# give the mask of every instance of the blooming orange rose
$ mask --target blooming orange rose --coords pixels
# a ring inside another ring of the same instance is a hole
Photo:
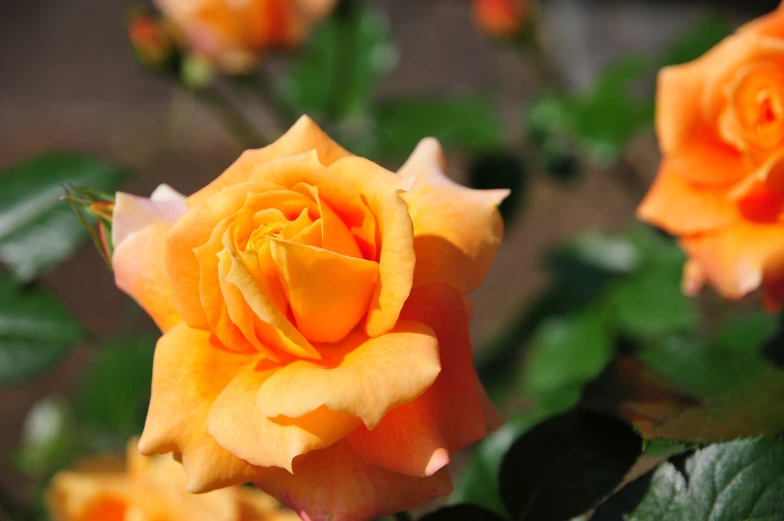
[[[424,139],[397,175],[367,160],[353,156],[332,141],[305,116],[279,140],[266,148],[246,151],[224,174],[186,200],[165,186],[146,199],[118,193],[114,211],[113,260],[118,286],[140,302],[165,333],[156,347],[151,402],[140,448],[144,454],[175,452],[186,468],[189,490],[202,491],[250,481],[309,519],[363,520],[411,508],[451,491],[446,466],[454,450],[481,439],[500,420],[474,373],[464,299],[484,278],[504,230],[497,206],[508,190],[476,191],[455,184],[443,175],[443,155],[437,140]]]
[[[472,7],[474,22],[478,28],[497,38],[506,38],[514,36],[520,32],[527,18],[529,6],[529,0],[473,0]]]
[[[244,487],[233,487],[200,495],[190,494],[185,487],[186,478],[181,466],[170,457],[144,458],[136,450],[136,440],[132,440],[127,450],[127,463],[118,458],[102,458],[83,462],[79,468],[58,473],[53,479],[46,495],[48,509],[54,521],[124,521],[134,519],[149,521],[293,521],[299,518],[295,513],[284,509],[272,498],[255,489]]]
[[[777,11],[740,29],[702,57],[690,63],[663,69],[659,77],[656,124],[663,158],[657,179],[638,210],[640,218],[676,235],[689,258],[684,271],[684,289],[692,295],[708,280],[726,297],[736,299],[763,286],[767,307],[778,308],[784,298],[784,115],[784,23],[784,9],[780,7]]]
[[[336,0],[155,0],[156,4],[166,17],[180,28],[189,44],[195,52],[215,62],[229,72],[242,72],[251,68],[262,51],[271,47],[290,46],[299,44],[315,22],[327,16],[336,4]]]

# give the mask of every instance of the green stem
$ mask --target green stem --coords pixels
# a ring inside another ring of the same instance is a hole
[[[520,51],[528,60],[530,64],[542,83],[549,89],[561,92],[566,90],[567,82],[561,73],[553,64],[550,57],[548,56],[535,33],[535,29],[533,27],[526,31],[518,41],[517,47]]]
[[[395,514],[393,516],[396,521],[413,521],[413,516],[408,512],[403,511],[405,512],[399,512]]]
[[[233,78],[238,87],[248,91],[257,97],[262,103],[272,114],[274,118],[278,133],[282,133],[292,125],[300,115],[285,104],[280,102],[276,98],[270,77],[264,70],[260,70],[256,73],[242,76],[237,76]]]
[[[191,89],[191,92],[202,102],[209,106],[221,119],[226,126],[244,148],[258,148],[266,144],[265,140],[261,137],[240,110],[235,107],[216,89],[212,87]]]

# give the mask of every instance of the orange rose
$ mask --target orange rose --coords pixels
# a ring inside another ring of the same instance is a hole
[[[497,38],[511,38],[520,32],[526,20],[528,13],[528,0],[473,0],[472,7],[474,22],[478,28]]]
[[[46,495],[48,509],[54,521],[120,521],[133,519],[155,521],[293,521],[299,518],[294,512],[283,510],[275,500],[255,489],[244,487],[233,487],[200,495],[190,494],[185,487],[186,478],[181,466],[170,457],[145,458],[138,453],[135,439],[128,446],[127,463],[118,458],[103,458],[83,462],[79,468],[58,473],[53,479]]]
[[[155,0],[156,4],[166,17],[182,30],[188,44],[197,53],[215,62],[229,72],[243,72],[253,67],[262,51],[271,47],[290,46],[299,44],[315,22],[327,16],[336,4],[336,0]]]
[[[174,452],[183,461],[191,492],[251,481],[309,519],[363,520],[411,508],[451,491],[446,466],[453,451],[482,438],[499,420],[474,371],[464,299],[485,277],[504,230],[497,207],[507,190],[477,191],[458,186],[443,175],[443,155],[437,140],[425,139],[397,175],[367,160],[353,156],[332,141],[305,116],[279,140],[266,148],[247,151],[214,182],[186,199],[164,186],[150,200],[118,193],[114,214],[114,263],[117,285],[144,306],[165,333],[156,347],[151,404],[139,448],[144,454]]]
[[[763,286],[767,307],[778,308],[784,298],[784,124],[784,35],[784,7],[742,28],[699,59],[687,64],[665,68],[658,77],[657,128],[663,159],[657,179],[638,210],[640,218],[676,235],[689,258],[684,271],[684,290],[692,295],[708,280],[727,298],[738,299]]]

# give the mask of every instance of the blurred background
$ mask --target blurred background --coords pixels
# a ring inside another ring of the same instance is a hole
[[[0,166],[0,171],[30,156],[53,150],[69,149],[96,154],[128,169],[122,190],[146,195],[162,181],[187,194],[206,184],[226,168],[242,150],[218,119],[188,92],[135,64],[124,21],[130,0],[30,0],[26,2],[5,2],[0,11]],[[622,165],[582,164],[578,182],[563,182],[556,176],[542,174],[541,162],[523,160],[516,166],[518,177],[512,182],[521,211],[509,212],[505,239],[486,281],[475,293],[472,332],[477,350],[500,335],[549,281],[542,262],[545,252],[575,234],[587,230],[620,231],[626,227],[659,162],[655,136],[650,125],[630,137],[621,154],[636,168],[631,178]],[[402,96],[480,93],[490,95],[502,128],[504,145],[515,150],[532,128],[522,115],[535,103],[542,84],[534,62],[521,57],[519,51],[475,29],[469,0],[370,0],[366,3],[385,18],[395,46],[388,75],[379,83],[375,95],[381,100]],[[549,68],[555,69],[567,92],[579,96],[592,91],[604,70],[629,56],[656,56],[707,17],[719,16],[733,26],[773,9],[778,1],[546,0],[538,15]],[[156,336],[152,322],[114,286],[113,278],[91,246],[83,246],[73,258],[48,272],[39,282],[65,302],[94,340],[121,332]],[[0,389],[0,454],[5,458],[20,441],[24,420],[32,406],[44,396],[73,394],[95,352],[91,339],[66,354],[60,366],[32,380]],[[462,183],[482,184],[468,174],[478,157],[455,148],[449,159],[449,175]],[[0,484],[10,494],[22,495],[26,483],[5,464],[0,467]],[[269,106],[249,105],[247,116],[262,128],[270,127]],[[271,78],[288,67],[285,57],[271,56],[262,65]],[[641,89],[652,90],[655,68],[640,75]],[[406,157],[378,157],[385,167],[395,170]],[[549,168],[571,175],[570,158],[556,157],[559,168]]]

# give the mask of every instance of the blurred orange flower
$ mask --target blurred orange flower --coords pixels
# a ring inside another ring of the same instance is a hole
[[[443,154],[437,140],[425,139],[397,175],[367,160],[353,156],[330,139],[305,116],[279,140],[266,148],[247,151],[211,184],[186,199],[164,186],[147,199],[118,193],[114,213],[114,265],[117,285],[143,305],[165,333],[156,347],[151,403],[140,447],[145,454],[175,452],[187,470],[189,490],[200,491],[251,481],[309,519],[363,520],[413,508],[451,490],[446,467],[454,450],[481,439],[500,420],[477,378],[473,365],[464,297],[484,279],[504,229],[496,206],[509,194],[507,190],[476,191],[454,184],[444,174]]]
[[[181,466],[170,457],[144,458],[136,449],[137,439],[129,443],[126,462],[119,458],[98,458],[86,461],[73,470],[59,472],[53,479],[46,495],[48,509],[54,521],[121,521],[134,519],[156,521],[294,521],[299,517],[292,511],[284,510],[278,502],[256,489],[245,487],[233,487],[200,495],[192,494],[185,489],[185,474]]]
[[[527,20],[530,0],[473,0],[472,7],[474,22],[479,29],[497,38],[508,38],[517,35],[522,29]]]
[[[156,5],[181,31],[192,50],[203,57],[215,62],[220,68],[230,73],[245,72],[253,67],[264,50],[273,47],[285,47],[299,45],[316,22],[327,16],[335,6],[337,0],[155,0]]]
[[[768,308],[777,309],[784,299],[784,121],[784,6],[776,11],[741,28],[699,59],[689,63],[662,69],[659,78],[656,123],[663,159],[657,179],[638,210],[639,217],[679,237],[681,245],[689,257],[684,272],[684,291],[695,294],[705,282],[710,282],[727,298],[738,299],[762,286]]]

